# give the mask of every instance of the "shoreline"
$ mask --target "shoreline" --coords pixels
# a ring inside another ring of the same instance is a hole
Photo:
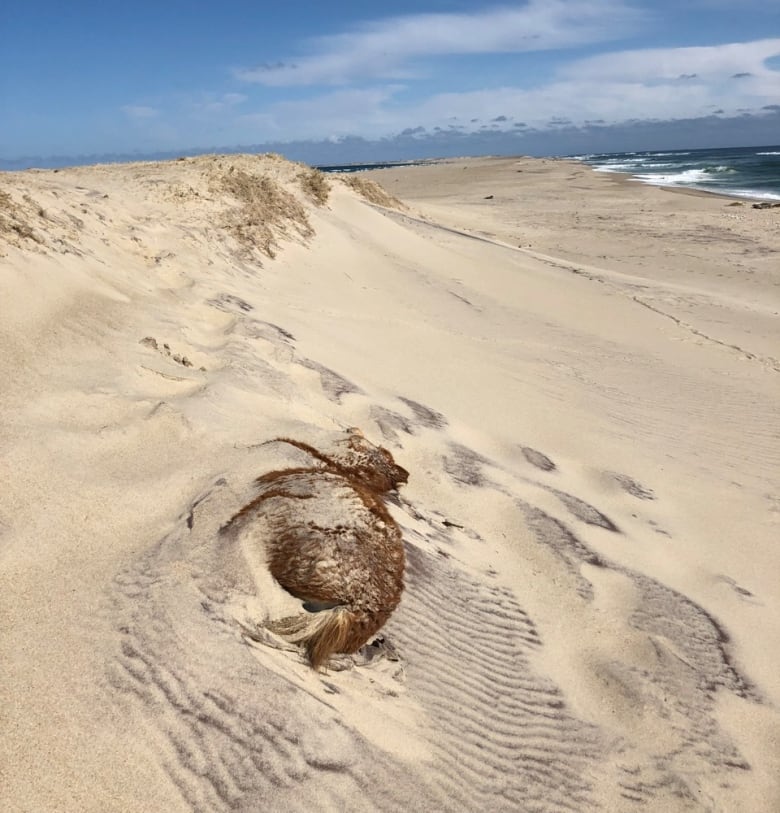
[[[623,176],[623,181],[653,187],[680,194],[721,198],[747,203],[762,203],[767,202],[780,203],[780,195],[771,197],[732,193],[687,186],[671,184],[656,184],[642,179],[637,175],[631,173],[609,170],[601,170],[581,161],[595,172],[609,176]]]
[[[583,165],[600,175],[613,176],[620,176],[614,179],[620,183],[628,182],[654,187],[671,192],[677,192],[686,195],[696,195],[711,196],[750,203],[760,203],[768,201],[776,201],[780,204],[780,194],[770,198],[758,195],[737,194],[733,192],[720,192],[716,190],[678,184],[658,184],[645,180],[635,173],[609,169],[603,169],[592,165],[582,158],[573,158],[569,156],[546,156],[534,157],[526,155],[511,155],[507,156],[488,155],[484,156],[465,156],[457,158],[448,158],[436,159],[426,162],[412,162],[404,166],[422,166],[426,163],[469,161],[477,161],[481,158],[490,159],[528,160],[539,161],[566,161],[576,164]],[[354,170],[360,172],[373,170]]]
[[[422,214],[450,226],[494,236],[507,243],[591,267],[618,272],[626,271],[655,284],[666,282],[706,289],[711,296],[725,296],[757,306],[775,297],[780,275],[773,257],[780,248],[780,220],[777,209],[753,209],[749,202],[706,192],[632,182],[628,173],[600,172],[576,159],[538,159],[524,156],[449,160],[445,163],[358,173],[379,182]],[[777,356],[777,350],[765,342],[765,352]]]
[[[475,156],[460,156],[454,157],[411,160],[407,161],[348,164],[316,167],[328,174],[380,171],[386,169],[453,163],[462,161],[497,160],[527,160],[565,162],[570,162],[585,166],[598,173],[609,176],[619,176],[623,179],[646,186],[654,186],[661,189],[695,195],[713,196],[750,203],[773,202],[780,202],[780,194],[771,193],[767,195],[724,191],[673,183],[663,184],[657,183],[641,178],[640,174],[591,165],[585,158],[566,156],[543,156],[535,157],[519,154],[502,156],[493,155]]]
[[[600,168],[592,165],[582,158],[567,156],[541,156],[535,157],[520,154],[503,156],[489,155],[465,156],[438,158],[427,158],[381,162],[370,162],[323,165],[315,164],[311,166],[329,175],[335,175],[377,171],[402,167],[412,167],[451,163],[466,160],[474,161],[483,160],[521,160],[525,159],[541,161],[571,162],[586,166],[595,172],[609,176],[620,176],[624,179],[643,185],[685,194],[711,196],[752,203],[771,202],[780,202],[780,194],[769,193],[773,196],[721,191],[677,184],[658,184],[642,179],[636,173]],[[56,172],[100,167],[123,166],[131,164],[164,164],[176,161],[195,160],[205,154],[195,154],[174,158],[140,158],[133,161],[101,162],[86,164],[63,165],[55,168],[31,167],[24,169],[0,169],[0,175],[24,172]],[[228,157],[240,153],[217,153]],[[264,153],[250,153],[261,158]],[[298,164],[293,159],[285,159]]]

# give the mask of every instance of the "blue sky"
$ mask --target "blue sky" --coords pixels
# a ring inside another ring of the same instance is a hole
[[[313,163],[488,152],[549,153],[777,143],[780,138],[780,4],[775,0],[552,0],[502,3],[436,0],[376,4],[340,1],[287,3],[185,0],[125,3],[8,0],[0,29],[0,158],[168,152],[265,144]]]

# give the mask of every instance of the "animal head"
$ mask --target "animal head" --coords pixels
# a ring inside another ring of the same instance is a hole
[[[351,477],[359,481],[377,493],[382,493],[396,489],[408,481],[409,472],[396,464],[392,455],[387,449],[375,445],[368,441],[359,429],[352,428],[348,430],[345,438],[337,442],[334,450],[330,457],[333,463]]]

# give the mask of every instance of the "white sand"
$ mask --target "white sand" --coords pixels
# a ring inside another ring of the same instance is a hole
[[[297,167],[273,158],[228,157],[0,175],[0,578],[2,723],[0,805],[6,811],[318,810],[777,810],[780,806],[780,443],[778,439],[780,210],[759,211],[718,198],[676,194],[607,177],[568,162],[484,158],[372,173],[409,208],[381,211],[335,179],[325,207],[304,194]],[[261,564],[222,546],[217,531],[251,496],[254,476],[296,463],[295,453],[265,441],[286,435],[326,449],[350,425],[387,447],[411,475],[392,511],[407,540],[407,588],[385,632],[402,660],[315,675],[296,653],[245,642],[240,629],[280,599],[257,593]],[[281,214],[274,259],[258,251],[269,192],[237,202],[244,178],[271,178],[294,196],[270,201]]]

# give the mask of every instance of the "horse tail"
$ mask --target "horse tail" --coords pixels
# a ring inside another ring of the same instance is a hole
[[[359,615],[342,604],[316,612],[303,614],[278,620],[268,625],[269,629],[292,643],[300,644],[305,647],[310,664],[316,671],[334,653],[355,651],[354,644]]]

